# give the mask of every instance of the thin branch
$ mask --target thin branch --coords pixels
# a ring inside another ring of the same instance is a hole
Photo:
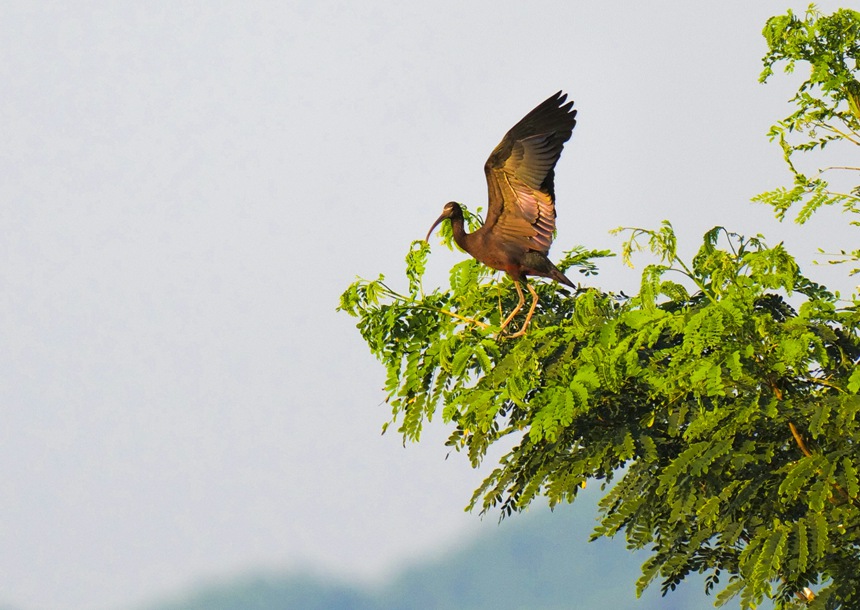
[[[458,314],[444,309],[427,306],[425,305],[410,304],[401,306],[405,309],[423,309],[423,310],[436,312],[444,314],[467,323],[471,323],[483,328],[490,328],[489,324],[470,318]]]
[[[834,384],[829,382],[822,378],[810,377],[806,379],[810,383],[818,385],[824,386],[835,389],[842,393],[847,393],[844,389]]]
[[[837,134],[846,140],[856,145],[860,146],[860,140],[856,139],[850,135],[835,127],[829,124],[824,123],[820,123],[820,127],[831,131]],[[852,129],[851,133],[856,135]]]
[[[846,166],[829,166],[819,170],[819,174],[820,174],[826,171],[833,170],[843,170],[860,171],[860,167]]]
[[[482,328],[487,328],[491,325],[471,318],[465,317],[450,311],[442,309],[435,309],[435,311],[448,315],[454,318],[468,323],[472,323]],[[426,309],[434,309],[429,307]]]
[[[831,195],[841,197],[858,201],[860,201],[860,197],[851,194],[836,192],[828,190],[827,192]]]
[[[411,303],[412,298],[398,293],[382,282],[378,284],[385,289],[383,293],[390,297],[403,301],[408,304],[400,306],[406,309],[412,308],[438,312],[467,323],[471,323],[483,328],[490,328],[489,324],[470,318],[458,314],[444,309]]]
[[[789,421],[789,426],[795,440],[803,454],[807,457],[812,457],[812,454],[807,447],[802,437],[799,433],[793,422]],[[834,481],[830,483],[836,491],[842,496],[844,500],[850,504],[854,503],[848,492],[837,483]],[[830,496],[829,501],[832,503],[836,503],[834,498]],[[817,471],[821,474],[821,470]]]

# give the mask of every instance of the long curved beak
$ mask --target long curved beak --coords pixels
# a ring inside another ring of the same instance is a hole
[[[429,237],[440,223],[444,220],[449,217],[447,212],[444,212],[433,224],[427,234],[424,241],[429,243]]]

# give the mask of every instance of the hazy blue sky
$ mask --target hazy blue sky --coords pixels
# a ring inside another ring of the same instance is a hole
[[[576,244],[617,249],[621,241],[606,232],[619,224],[653,226],[668,217],[683,234],[687,250],[713,224],[766,236],[811,259],[815,246],[850,246],[834,214],[823,215],[805,232],[774,222],[769,210],[747,202],[752,195],[789,181],[779,150],[764,137],[798,79],[776,76],[769,86],[758,85],[764,19],[806,2],[358,2],[311,0],[300,2],[6,2],[0,17],[0,303],[0,600],[31,610],[116,608],[235,572],[311,565],[355,576],[378,577],[410,558],[436,550],[496,521],[462,513],[470,493],[482,478],[458,455],[445,460],[444,429],[431,428],[426,443],[404,449],[395,434],[378,434],[388,414],[381,390],[383,372],[366,351],[350,317],[335,312],[338,295],[356,275],[398,277],[409,241],[422,237],[447,200],[475,206],[486,202],[482,163],[510,126],[549,95],[562,88],[577,102],[579,124],[557,167],[558,229],[555,254]],[[606,261],[599,282],[607,289],[635,288],[636,272]],[[439,279],[460,254],[439,254],[430,265]],[[840,4],[821,2],[827,13]]]

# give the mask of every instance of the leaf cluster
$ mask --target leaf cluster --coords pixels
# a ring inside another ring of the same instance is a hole
[[[781,62],[786,72],[793,72],[799,61],[809,68],[809,76],[801,84],[792,100],[794,112],[771,127],[768,136],[781,146],[785,160],[795,180],[791,188],[781,187],[759,195],[753,199],[772,206],[781,220],[792,206],[801,206],[795,220],[799,223],[805,223],[816,210],[826,205],[840,205],[847,212],[860,213],[860,186],[855,185],[844,191],[834,190],[824,174],[837,171],[844,175],[856,175],[860,168],[853,164],[825,167],[809,175],[797,168],[794,155],[822,149],[835,142],[860,146],[860,83],[857,78],[860,67],[860,12],[844,8],[828,16],[823,15],[811,4],[803,19],[789,10],[786,14],[770,18],[762,32],[770,49],[763,59],[764,67],[760,79],[763,83],[772,75],[774,66]],[[860,252],[854,252],[853,258],[860,256]]]

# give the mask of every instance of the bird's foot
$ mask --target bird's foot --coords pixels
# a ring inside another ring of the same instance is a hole
[[[496,334],[495,339],[510,339],[517,338],[523,336],[526,332],[527,326],[524,326],[515,332],[506,331],[506,329],[502,329]]]

